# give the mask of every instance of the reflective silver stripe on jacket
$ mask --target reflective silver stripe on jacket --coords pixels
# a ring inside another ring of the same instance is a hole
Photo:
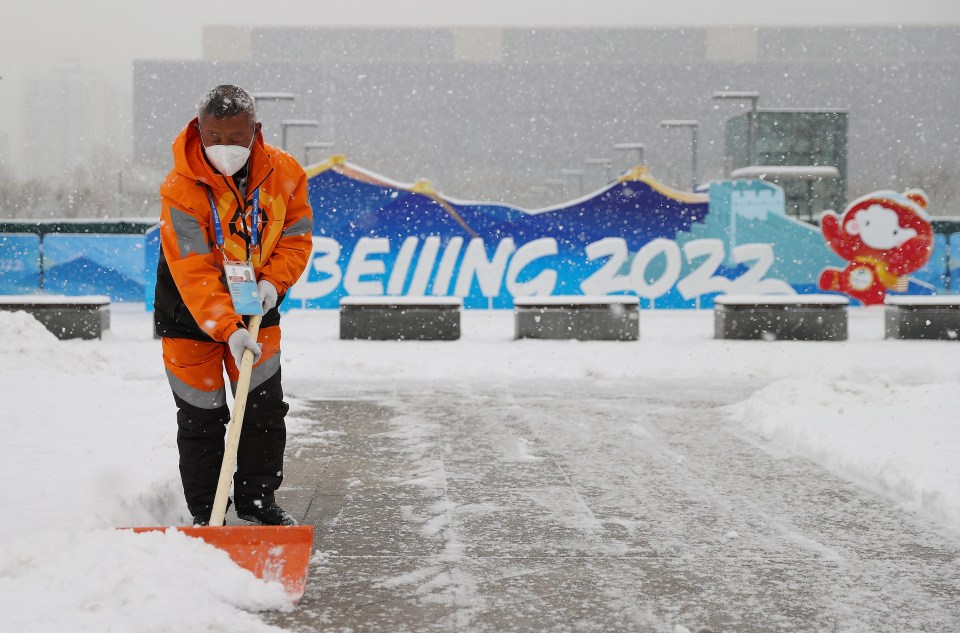
[[[225,390],[222,386],[219,390],[203,391],[189,385],[178,378],[167,368],[166,373],[171,388],[176,395],[188,403],[196,407],[209,410],[218,408],[224,406],[226,402]]]
[[[210,246],[205,231],[201,227],[198,219],[194,216],[171,206],[169,210],[174,230],[176,234],[181,259],[191,254],[210,254]]]
[[[256,367],[253,368],[248,393],[252,392],[256,388],[272,377],[280,369],[280,354],[279,352]],[[237,383],[231,380],[231,389],[233,394],[236,394]]]
[[[313,227],[313,223],[311,219],[307,217],[303,217],[292,225],[283,229],[282,235],[302,235],[308,232],[312,232]]]

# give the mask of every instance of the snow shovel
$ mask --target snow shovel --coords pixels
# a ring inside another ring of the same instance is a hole
[[[209,544],[226,551],[236,564],[250,571],[259,578],[281,582],[290,598],[296,602],[304,594],[313,540],[313,526],[223,526],[230,485],[234,472],[253,363],[253,352],[245,349],[241,361],[232,414],[228,427],[224,454],[209,526],[203,527],[180,527],[174,528],[192,537],[200,538]],[[255,341],[258,337],[261,316],[252,316],[248,328]],[[160,527],[133,528],[134,532],[160,531],[172,528]]]

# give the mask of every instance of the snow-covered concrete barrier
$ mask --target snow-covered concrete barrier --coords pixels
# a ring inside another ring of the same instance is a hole
[[[960,295],[933,295],[929,296],[886,296],[885,301],[885,339],[923,339],[960,340]]]
[[[569,296],[549,296],[514,298],[515,338],[635,341],[639,339],[639,297],[618,295],[594,296],[573,295]]]
[[[461,332],[461,320],[462,298],[442,296],[430,297],[388,296],[354,296],[340,298],[340,339],[393,340],[459,340]]]
[[[716,297],[714,311],[715,339],[844,341],[848,336],[848,298],[835,295],[784,295],[725,295]]]
[[[9,311],[24,311],[32,315],[52,333],[60,339],[100,339],[103,331],[110,328],[110,298],[102,295],[84,296],[40,295],[13,295],[0,297],[0,310]]]

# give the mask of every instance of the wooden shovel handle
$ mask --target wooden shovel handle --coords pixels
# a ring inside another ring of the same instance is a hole
[[[238,447],[252,372],[254,354],[252,350],[246,349],[242,356],[231,418],[227,429],[225,449],[209,524],[211,526],[223,526],[230,487],[236,464]],[[261,320],[261,316],[256,315],[251,317],[248,327],[249,332],[253,339],[257,341]]]

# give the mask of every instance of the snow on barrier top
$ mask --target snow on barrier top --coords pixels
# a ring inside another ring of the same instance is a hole
[[[831,305],[844,306],[849,305],[849,299],[838,295],[816,294],[807,294],[803,295],[797,294],[753,294],[749,295],[724,295],[716,297],[714,301],[717,305],[732,306],[775,305],[816,305],[820,306]]]
[[[923,306],[927,307],[944,306],[960,306],[960,295],[921,295],[901,296],[887,296],[885,299],[885,304],[895,306]]]
[[[518,297],[514,298],[515,307],[544,306],[589,305],[638,305],[639,297],[628,295],[552,295],[550,296]]]

